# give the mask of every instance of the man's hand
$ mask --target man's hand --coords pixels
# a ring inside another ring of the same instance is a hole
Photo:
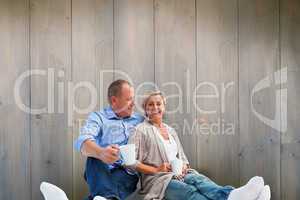
[[[101,150],[98,156],[99,156],[99,157],[103,162],[107,164],[111,164],[117,161],[118,159],[119,161],[119,146],[117,145],[111,145],[104,148],[101,148]]]
[[[91,157],[99,159],[105,163],[107,164],[111,164],[118,160],[119,160],[119,146],[114,144],[103,148],[98,145],[93,141],[89,140],[86,140],[83,144],[81,148],[81,152],[84,156]]]
[[[169,163],[164,163],[157,168],[157,172],[170,172],[171,171],[171,167]]]

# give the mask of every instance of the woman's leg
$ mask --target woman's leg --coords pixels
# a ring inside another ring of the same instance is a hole
[[[262,177],[254,177],[245,185],[241,187],[236,189],[231,186],[220,186],[215,183],[205,176],[198,173],[192,173],[186,175],[184,181],[186,183],[192,185],[197,188],[202,195],[207,197],[208,199],[215,200],[250,200],[254,200],[258,197],[264,186],[264,182]]]
[[[256,200],[260,195],[260,193],[264,193],[264,181],[262,177],[257,177],[257,176],[250,179],[247,184],[239,188],[233,190],[230,194],[228,198],[228,200],[241,200],[239,199],[247,200],[251,200],[255,199]],[[266,200],[268,199],[263,199]],[[267,187],[266,189],[268,189]]]
[[[165,199],[168,200],[209,200],[209,199],[202,195],[200,193],[197,189],[193,186],[177,180],[171,180],[167,187],[165,194]]]
[[[229,195],[234,189],[232,186],[220,186],[215,183],[212,181],[207,177],[201,174],[197,173],[190,173],[185,176],[184,181],[186,183],[193,186],[198,189],[199,192],[204,196],[211,200],[227,200]]]

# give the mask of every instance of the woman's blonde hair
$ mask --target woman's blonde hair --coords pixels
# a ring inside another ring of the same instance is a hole
[[[161,91],[151,91],[149,92],[148,92],[144,95],[145,97],[143,101],[142,106],[145,112],[146,110],[146,106],[150,98],[150,97],[159,95],[159,97],[160,95],[163,101],[164,105],[166,105],[166,99]],[[146,116],[146,111],[145,114]]]

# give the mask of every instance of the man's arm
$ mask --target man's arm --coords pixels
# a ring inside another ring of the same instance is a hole
[[[81,151],[82,155],[99,159],[108,164],[112,164],[113,163],[119,159],[119,147],[116,145],[111,145],[105,148],[103,148],[97,145],[94,141],[90,140],[86,140],[82,145],[81,147]]]
[[[74,144],[75,149],[81,152],[83,156],[93,157],[97,159],[99,159],[108,164],[113,163],[117,160],[119,159],[119,149],[116,145],[109,146],[105,148],[100,147],[96,142],[96,138],[99,138],[99,134],[102,134],[101,129],[103,125],[103,123],[100,115],[95,112],[92,112],[88,117],[86,121],[86,124],[81,128],[80,133],[80,134]]]

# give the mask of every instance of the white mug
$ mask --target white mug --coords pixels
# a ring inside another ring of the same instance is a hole
[[[172,172],[176,175],[181,175],[182,173],[183,165],[183,161],[177,158],[172,161],[171,162]]]
[[[131,165],[135,164],[136,160],[135,144],[126,144],[128,145],[124,145],[119,147],[120,149],[121,156],[123,160],[125,165]]]

